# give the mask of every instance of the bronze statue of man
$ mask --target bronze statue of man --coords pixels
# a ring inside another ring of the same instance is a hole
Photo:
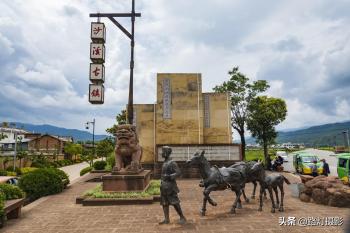
[[[170,156],[172,149],[167,146],[162,146],[162,156],[165,160],[162,167],[161,176],[161,185],[160,189],[161,193],[161,197],[160,204],[162,205],[164,214],[164,220],[158,224],[170,224],[169,213],[169,205],[173,205],[176,211],[180,217],[179,224],[186,224],[186,219],[183,214],[181,209],[180,202],[178,196],[179,190],[176,182],[176,178],[180,176],[181,172],[176,162],[171,159]]]

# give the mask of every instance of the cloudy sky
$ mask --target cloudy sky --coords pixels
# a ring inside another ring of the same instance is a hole
[[[239,0],[136,0],[137,11],[142,13],[142,17],[136,20],[135,74],[134,103],[155,103],[156,72],[198,72],[203,74],[203,91],[211,91],[213,87],[228,79],[227,71],[234,66],[240,66],[240,71],[253,80],[260,79],[267,79],[271,86],[267,94],[286,99],[288,107],[288,116],[285,122],[280,125],[278,129],[287,129],[340,121],[350,120],[350,1],[336,0],[292,0],[284,1],[264,0],[249,1]],[[97,133],[101,133],[115,121],[114,117],[127,102],[129,49],[130,42],[126,36],[107,20],[103,20],[107,26],[105,104],[97,106],[89,104],[87,95],[89,82],[88,78],[89,66],[90,23],[89,12],[129,12],[131,7],[131,1],[123,0],[51,0],[1,0],[0,5],[1,12],[0,21],[0,121],[16,121],[39,124],[50,124],[71,128],[84,129],[84,122],[96,118]],[[123,19],[121,23],[129,28],[129,20]]]

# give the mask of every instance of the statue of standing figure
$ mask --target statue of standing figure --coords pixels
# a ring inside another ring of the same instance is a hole
[[[176,178],[180,176],[181,174],[180,170],[176,162],[171,159],[170,156],[172,152],[171,148],[167,146],[162,146],[162,157],[164,158],[164,162],[162,167],[161,176],[161,185],[160,189],[161,193],[161,197],[160,204],[162,205],[164,214],[164,220],[158,224],[170,224],[169,213],[169,205],[173,205],[180,218],[179,223],[184,224],[186,223],[186,219],[183,214],[180,204],[180,201],[178,197],[179,190],[176,182]]]

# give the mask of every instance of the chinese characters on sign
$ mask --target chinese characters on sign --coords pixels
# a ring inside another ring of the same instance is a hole
[[[91,38],[93,42],[104,43],[107,41],[105,39],[106,31],[105,27],[103,23],[93,22],[91,24]]]
[[[90,56],[91,60],[95,63],[104,63],[105,57],[105,49],[104,44],[98,43],[91,43],[90,46]]]
[[[102,85],[90,84],[89,87],[89,102],[92,103],[103,103],[104,101],[104,86]]]
[[[92,84],[89,85],[89,102],[93,104],[104,104],[104,88],[103,84],[105,79],[105,68],[103,64],[105,60],[105,48],[104,44],[105,42],[106,30],[104,24],[99,22],[91,22],[91,38],[92,42],[90,45],[90,58],[93,63],[90,63],[90,67],[89,78]]]
[[[91,63],[90,66],[90,81],[94,83],[95,82],[99,81],[104,82],[105,78],[104,76],[104,72],[105,68],[103,64],[99,64]]]
[[[171,79],[167,78],[163,80],[163,118],[166,119],[171,119],[171,85],[170,80]]]

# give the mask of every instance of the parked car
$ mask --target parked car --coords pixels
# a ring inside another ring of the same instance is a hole
[[[343,180],[347,180],[348,183],[350,180],[350,153],[342,153],[337,156],[338,160],[337,165],[337,169],[338,177]]]
[[[18,178],[13,176],[0,176],[0,183],[4,183],[17,185],[18,183]]]
[[[277,151],[276,154],[276,156],[281,156],[283,158],[283,162],[288,162],[288,156],[287,152],[283,151]]]
[[[310,174],[311,176],[312,172],[311,166],[315,160],[316,161],[317,161],[316,165],[317,165],[318,174],[322,174],[323,170],[323,167],[320,162],[319,158],[315,155],[311,153],[305,152],[298,152],[293,154],[293,165],[297,173],[306,174]]]

